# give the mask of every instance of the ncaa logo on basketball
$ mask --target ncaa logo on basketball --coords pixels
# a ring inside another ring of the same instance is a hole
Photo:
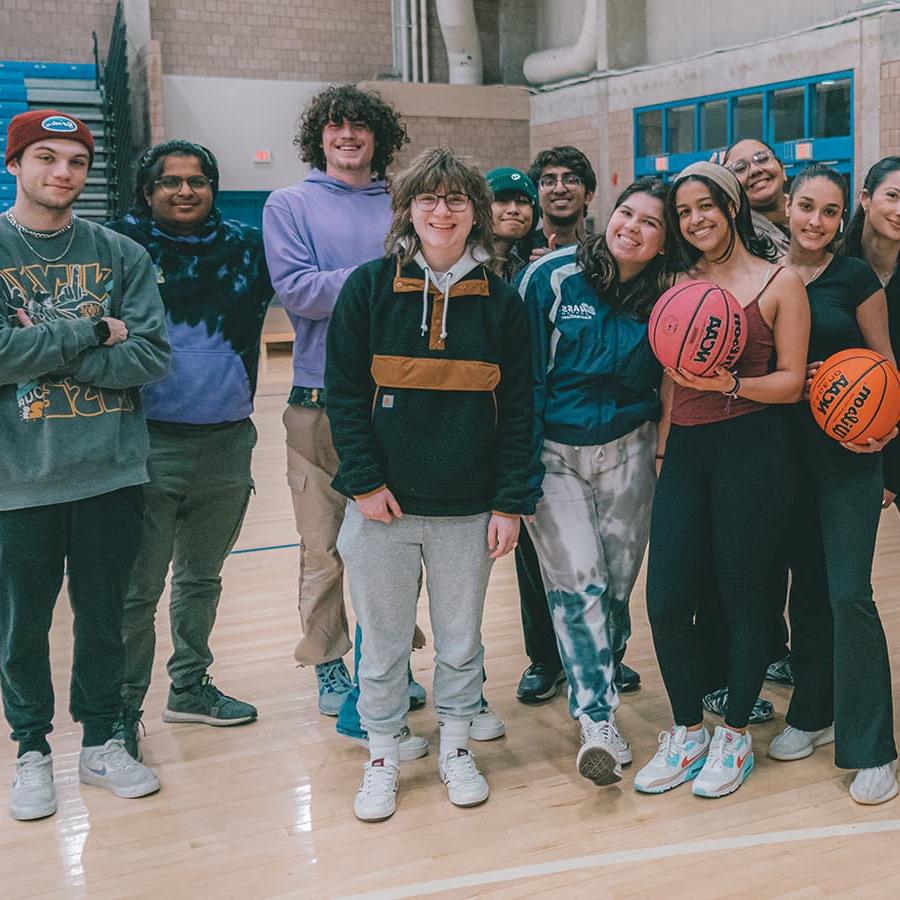
[[[44,119],[41,123],[41,127],[46,131],[54,133],[71,133],[77,131],[77,124],[69,118],[64,116],[51,116]]]
[[[831,405],[849,385],[849,381],[845,375],[842,374],[829,385],[825,387],[817,403],[817,409],[822,414],[826,413]]]
[[[694,361],[702,363],[707,362],[712,351],[716,349],[718,342],[723,319],[713,316],[709,316],[705,328],[705,333],[698,346],[694,356]]]

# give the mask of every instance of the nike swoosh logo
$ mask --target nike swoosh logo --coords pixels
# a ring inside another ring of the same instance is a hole
[[[747,758],[748,754],[745,753],[743,757],[737,757],[737,767],[740,768],[742,767],[744,763]]]
[[[686,768],[706,754],[706,748],[693,757],[688,759],[688,758],[682,760],[681,767]]]
[[[106,767],[99,769],[94,768],[90,766],[85,767],[92,773],[99,776],[105,776],[107,773]]]

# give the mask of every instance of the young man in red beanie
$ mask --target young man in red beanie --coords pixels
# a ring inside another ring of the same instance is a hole
[[[78,775],[83,783],[103,786],[119,797],[139,797],[159,789],[157,775],[127,754],[121,732],[122,608],[141,530],[142,484],[146,482],[147,432],[137,387],[164,375],[169,357],[162,306],[148,253],[129,239],[73,215],[71,208],[82,190],[93,159],[95,141],[79,119],[48,109],[16,115],[9,125],[5,164],[17,181],[16,204],[0,218],[0,516],[0,678],[5,714],[19,749],[9,808],[13,819],[36,819],[55,813],[57,805],[49,743],[54,707],[48,639],[53,609],[67,570],[69,596],[74,615],[74,653],[69,710],[84,728]]]

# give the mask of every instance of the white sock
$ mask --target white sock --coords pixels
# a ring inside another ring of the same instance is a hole
[[[370,761],[383,760],[387,763],[399,765],[398,737],[388,734],[381,734],[369,732],[369,739]]]
[[[441,758],[459,749],[468,750],[468,743],[471,720],[467,718],[444,717],[439,721],[440,731],[440,745],[439,754]]]

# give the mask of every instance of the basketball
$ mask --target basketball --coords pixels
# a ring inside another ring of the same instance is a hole
[[[843,350],[826,359],[817,372],[810,387],[809,402],[814,419],[827,435],[840,442],[865,443],[868,438],[883,439],[900,422],[900,377],[895,367],[881,355],[865,348]]]
[[[681,282],[663,293],[653,308],[648,325],[649,340],[654,354],[664,367],[676,368],[700,376],[711,375],[717,367],[730,368],[738,360],[746,344],[747,329],[744,311],[736,299],[727,291],[711,282],[691,280]]]

